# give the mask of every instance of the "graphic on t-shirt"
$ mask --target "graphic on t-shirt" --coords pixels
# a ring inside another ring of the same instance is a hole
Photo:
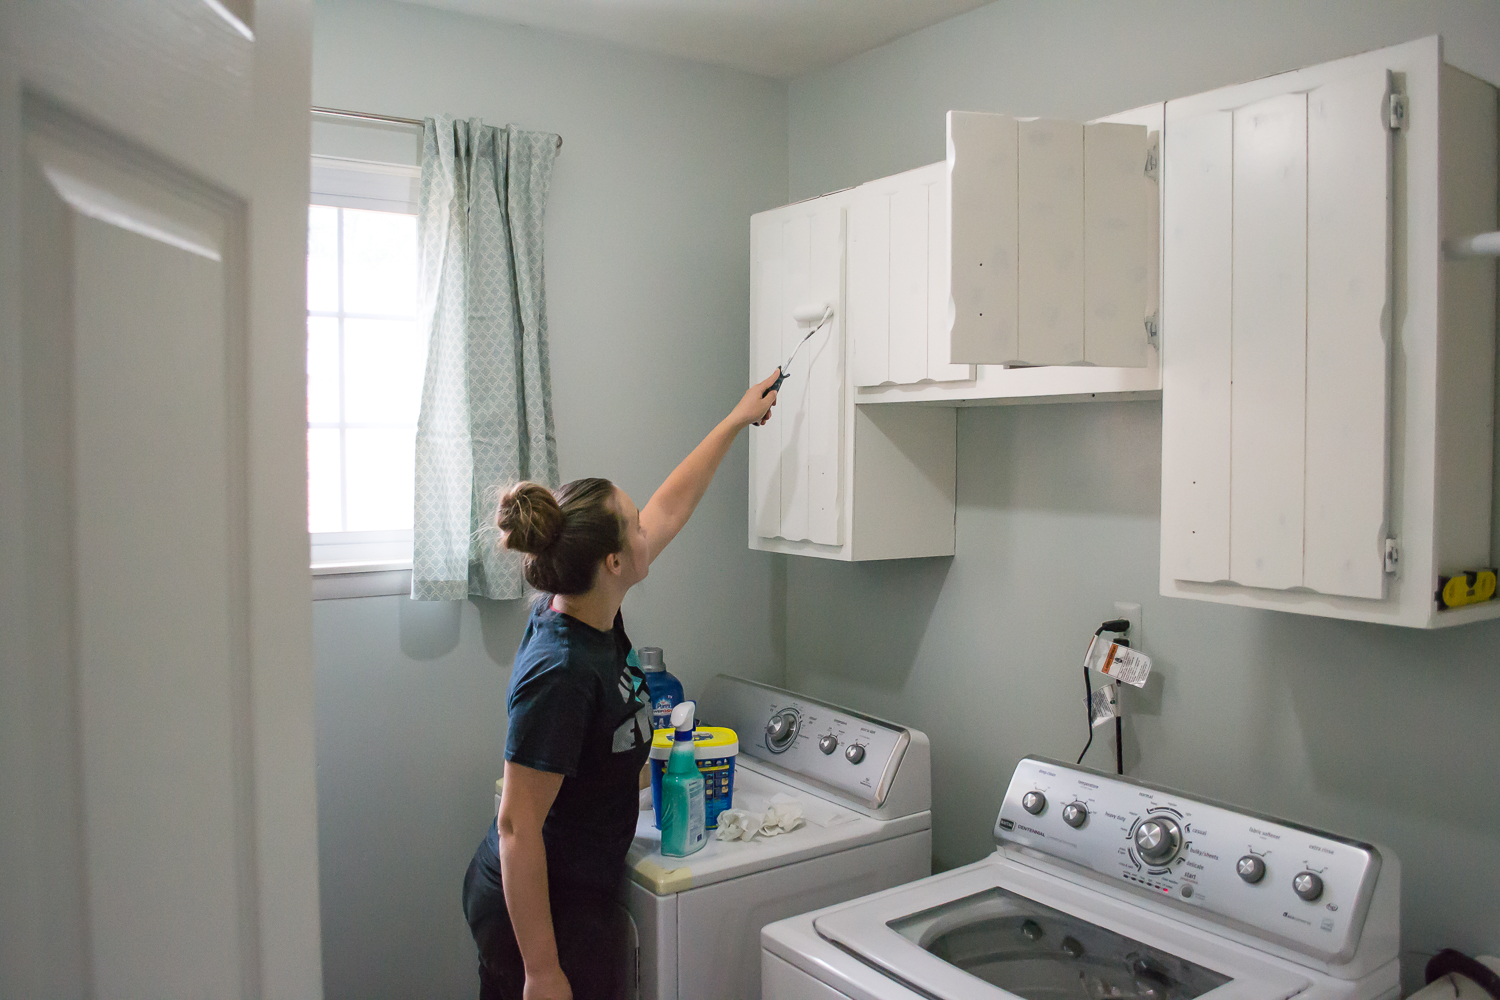
[[[620,675],[619,686],[621,698],[627,705],[634,704],[638,707],[636,714],[622,723],[614,733],[612,751],[616,753],[629,751],[649,743],[652,737],[652,721],[643,683],[637,676],[628,670],[623,670]]]

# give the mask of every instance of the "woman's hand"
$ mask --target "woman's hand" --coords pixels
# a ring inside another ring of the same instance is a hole
[[[523,990],[523,1000],[572,1000],[572,992],[569,982],[559,966],[539,975],[526,974]]]
[[[736,428],[753,425],[760,426],[766,423],[776,402],[778,393],[774,391],[767,392],[780,375],[779,368],[761,382],[751,386],[730,414],[729,419]]]

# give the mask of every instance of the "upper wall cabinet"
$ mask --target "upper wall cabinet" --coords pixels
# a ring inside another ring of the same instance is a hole
[[[1084,123],[949,111],[947,122],[951,234],[950,361],[991,365],[1091,365],[1144,368],[1157,301],[1149,282],[1155,272],[1156,152],[1146,126],[1113,122]]]
[[[1170,336],[1159,321],[1162,181],[1160,168],[1165,105],[1155,104],[1088,123],[1016,118],[1000,114],[949,112],[947,161],[868,184],[855,191],[888,192],[899,186],[922,182],[934,196],[942,183],[946,199],[941,219],[929,203],[926,348],[890,326],[890,370],[856,368],[855,402],[917,402],[956,405],[1157,397],[1160,391],[1159,342]],[[849,280],[852,330],[860,313],[858,257],[851,242]],[[926,357],[927,379],[911,378],[920,357]],[[891,194],[891,225],[901,212]],[[851,213],[851,241],[861,229]],[[947,244],[935,244],[940,226]],[[887,265],[897,274],[897,256]]]
[[[851,350],[845,335],[846,316],[852,324],[859,314],[845,294],[846,227],[860,216],[852,211],[853,192],[846,191],[755,215],[751,223],[752,270],[750,346],[751,371],[759,378],[786,362],[813,324],[799,325],[798,314],[834,306],[831,320],[808,339],[789,366],[771,421],[750,431],[750,548],[848,561],[953,554],[956,420],[954,409],[899,406],[856,407],[847,383]],[[908,294],[905,262],[876,282],[885,301]],[[926,321],[919,316],[894,330],[926,342]],[[880,343],[886,352],[893,337],[888,334]],[[928,377],[924,359],[920,377]]]
[[[1443,65],[1439,39],[1432,38],[1168,103],[1162,327],[1172,332],[1163,360],[1163,422],[1161,578],[1162,594],[1426,628],[1500,615],[1500,603],[1438,611],[1435,599],[1439,577],[1490,566],[1495,396],[1495,261],[1443,259],[1442,240],[1496,228],[1496,92],[1491,86]]]

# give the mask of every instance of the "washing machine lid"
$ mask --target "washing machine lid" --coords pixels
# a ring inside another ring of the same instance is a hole
[[[742,759],[736,768],[733,807],[763,810],[775,794],[788,794],[803,804],[805,824],[796,830],[769,838],[757,836],[753,841],[718,841],[711,830],[706,847],[682,859],[660,854],[660,832],[654,825],[654,812],[649,808],[639,814],[636,835],[626,859],[629,878],[657,895],[667,895],[868,844],[930,829],[930,811],[889,820],[878,820],[799,789],[746,765]]]
[[[1202,928],[1157,914],[1139,906],[1022,866],[997,854],[993,860],[824,914],[813,921],[817,934],[918,993],[942,1000],[1209,1000],[1286,1000],[1308,988],[1311,981],[1272,959]]]

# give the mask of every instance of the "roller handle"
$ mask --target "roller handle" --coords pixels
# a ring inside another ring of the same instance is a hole
[[[779,389],[780,386],[789,375],[780,368],[778,368],[778,376],[774,383],[762,393],[762,398]]]
[[[761,394],[763,399],[772,392],[778,390],[783,381],[787,378],[787,373],[778,366],[778,376],[774,383]],[[762,426],[766,423],[770,415],[769,409],[765,416],[759,421],[752,425],[757,427]]]

